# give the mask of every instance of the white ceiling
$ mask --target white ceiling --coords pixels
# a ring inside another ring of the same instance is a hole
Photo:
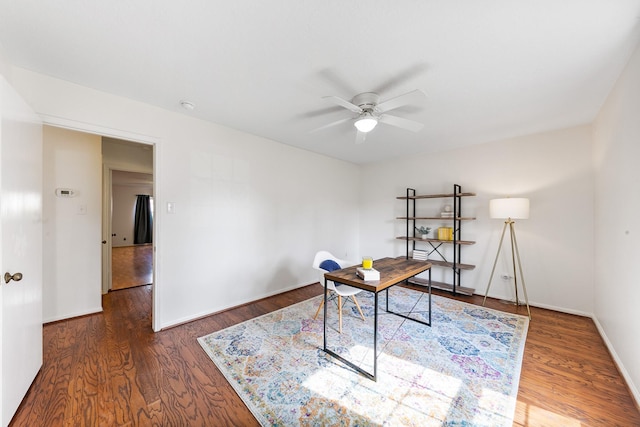
[[[79,0],[52,1],[24,0],[0,0],[0,42],[6,57],[13,65],[221,124],[298,147],[357,163],[363,163],[433,151],[592,122],[640,38],[640,0],[321,0],[237,0],[219,1],[131,0],[127,1]],[[428,96],[419,104],[394,110],[393,114],[424,123],[424,127],[418,134],[380,124],[361,145],[354,144],[356,129],[349,123],[312,134],[310,130],[354,114],[321,98],[330,94],[350,100],[358,92],[377,91],[384,100],[415,89],[422,89]],[[196,110],[188,113],[179,106],[183,98],[196,104]]]

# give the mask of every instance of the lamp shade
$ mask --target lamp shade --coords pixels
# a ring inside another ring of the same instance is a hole
[[[372,115],[371,113],[365,112],[355,121],[354,126],[361,132],[365,133],[369,132],[375,128],[378,122],[377,118]]]
[[[494,199],[490,200],[490,218],[507,219],[509,218],[514,219],[529,219],[529,208],[530,206],[528,198],[502,198],[500,199]]]

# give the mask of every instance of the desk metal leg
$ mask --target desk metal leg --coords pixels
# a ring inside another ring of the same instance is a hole
[[[429,326],[431,326],[432,318],[432,301],[431,294],[432,296],[431,281],[431,269],[429,269],[428,274],[428,285],[429,305]]]
[[[324,332],[324,352],[334,357],[355,370],[370,380],[377,381],[377,340],[378,318],[378,294],[374,293],[375,308],[374,309],[374,343],[373,347],[374,351],[373,370],[373,374],[364,370],[364,369],[327,348],[327,331],[326,316],[327,312],[326,307],[326,278],[325,281],[325,309]]]
[[[374,312],[374,347],[373,345],[374,353],[374,359],[373,361],[374,365],[373,380],[377,382],[377,355],[378,357],[377,348],[377,343],[378,321],[378,292],[374,292],[374,305],[375,303]]]
[[[432,308],[431,277],[431,268],[428,271],[428,308],[429,306],[428,322],[423,321],[403,314],[392,311],[389,308],[389,288],[386,289],[386,311],[391,314],[423,324],[427,326],[431,326],[432,318]]]
[[[324,340],[323,347],[324,351],[327,351],[327,337],[326,339],[327,333],[327,295],[328,291],[327,280],[325,277],[324,284],[324,306],[323,325],[324,331],[323,336]]]

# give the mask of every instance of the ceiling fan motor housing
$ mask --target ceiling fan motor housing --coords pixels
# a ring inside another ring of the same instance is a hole
[[[374,112],[376,107],[379,102],[379,95],[375,93],[371,92],[366,92],[354,96],[351,102],[355,105],[359,106],[363,111],[368,112]]]

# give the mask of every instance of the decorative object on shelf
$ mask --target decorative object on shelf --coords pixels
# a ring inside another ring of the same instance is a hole
[[[415,227],[415,230],[420,234],[422,239],[427,239],[428,237],[428,235],[431,230],[431,228],[429,227],[419,226],[421,227]]]
[[[515,301],[516,305],[520,305],[518,294],[518,283],[516,271],[516,266],[519,271],[529,319],[531,319],[531,314],[528,299],[515,232],[515,223],[514,219],[529,219],[530,202],[528,198],[502,198],[490,200],[490,218],[503,219],[505,220],[496,256],[483,301],[484,307],[496,266],[502,246],[505,233],[508,225],[510,231],[511,251],[511,255],[513,267],[513,275],[515,291]]]
[[[441,212],[441,218],[452,218],[454,217],[454,213],[452,209],[451,205],[448,204],[444,206],[442,211]]]
[[[453,240],[453,228],[451,227],[439,227],[438,230],[438,239],[440,240],[444,240],[448,241]]]

